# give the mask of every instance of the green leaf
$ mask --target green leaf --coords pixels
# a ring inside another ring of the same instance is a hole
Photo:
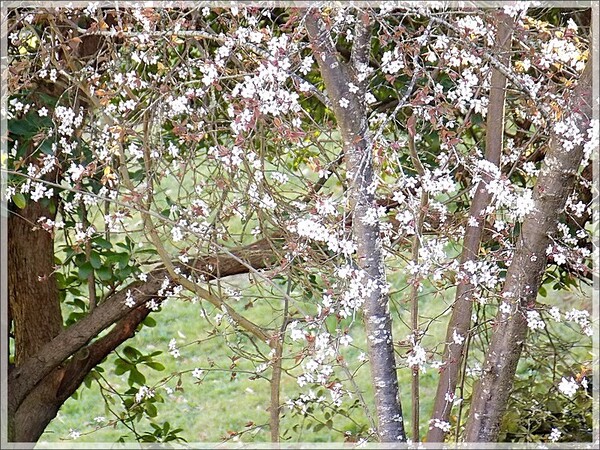
[[[92,273],[93,269],[92,265],[88,262],[87,262],[80,266],[78,271],[78,275],[81,280],[86,280],[91,273]]]
[[[63,273],[59,272],[55,272],[55,278],[59,289],[64,289],[66,286],[66,281]],[[55,255],[55,264],[61,264],[61,261]]]
[[[30,119],[29,115],[28,117],[18,120],[12,120],[8,121],[9,132],[15,135],[20,136],[27,137],[31,137],[35,135],[38,129],[38,128]]]
[[[138,350],[130,346],[126,346],[123,351],[126,357],[132,361],[136,361],[140,353]]]
[[[136,369],[134,367],[130,372],[129,378],[128,379],[128,383],[131,385],[136,384],[140,385],[144,385],[146,383],[146,379],[144,375]]]
[[[50,200],[47,207],[48,207],[48,210],[53,216],[56,212],[56,202],[51,199],[48,200]]]
[[[114,370],[116,375],[122,375],[129,370],[129,369],[130,368],[123,364],[119,364],[118,366],[117,364]]]
[[[131,266],[128,266],[123,269],[117,272],[117,276],[119,280],[124,281],[131,276],[131,275],[135,269],[135,268]]]
[[[76,287],[69,287],[67,290],[70,294],[75,295],[79,295],[81,294],[80,290]]]
[[[52,148],[53,141],[49,139],[45,139],[42,143],[38,148],[43,154],[50,155],[54,154],[54,152]]]
[[[93,251],[90,254],[90,262],[92,266],[94,269],[98,269],[102,266],[102,262],[100,256],[97,252]]]
[[[84,311],[87,309],[86,306],[85,302],[81,299],[79,298],[75,298],[72,303],[73,303],[73,305]]]
[[[147,362],[144,364],[151,368],[158,371],[162,371],[165,370],[165,366],[158,362],[152,361],[148,362]]]
[[[112,248],[112,246],[111,242],[101,237],[97,237],[93,239],[92,242],[93,243],[104,249],[106,249],[108,250]]]
[[[152,418],[157,416],[158,412],[156,406],[152,403],[147,403],[145,407],[147,415]]]
[[[75,256],[75,264],[78,266],[84,265],[87,262],[86,259],[85,255],[81,253],[80,253]]]
[[[12,200],[15,205],[20,209],[24,209],[26,205],[26,201],[25,196],[21,193],[16,193],[12,196]]]
[[[128,253],[119,253],[117,259],[119,267],[120,270],[124,270],[127,266],[129,262],[130,258],[130,254]]]
[[[144,249],[136,250],[136,253],[145,253],[155,255],[159,254],[158,253],[156,249],[148,248],[146,249]]]
[[[111,280],[113,276],[112,271],[110,267],[102,266],[97,272],[98,278],[103,281],[107,281]]]
[[[545,298],[547,295],[547,291],[544,286],[540,286],[538,293],[539,295],[540,296]]]
[[[142,323],[143,323],[144,326],[151,327],[155,327],[157,324],[156,320],[150,316],[147,316]]]

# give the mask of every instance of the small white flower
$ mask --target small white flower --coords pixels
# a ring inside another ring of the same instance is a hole
[[[134,307],[136,302],[130,290],[128,290],[126,294],[125,305],[130,308]]]
[[[426,350],[418,344],[415,344],[411,352],[407,358],[407,363],[409,367],[419,367],[423,370],[425,369],[424,365],[427,359]]]
[[[205,371],[199,368],[195,368],[192,373],[192,377],[197,378],[195,379],[200,379],[202,376],[204,372]]]
[[[38,112],[39,117],[46,117],[48,114],[48,109],[45,107],[43,107],[39,109]]]
[[[554,321],[559,322],[561,321],[561,314],[559,308],[555,307],[553,307],[548,310],[549,315],[553,318]]]
[[[69,432],[69,437],[74,440],[79,438],[81,434],[80,432],[76,430],[70,429]]]
[[[353,340],[351,336],[347,334],[346,334],[342,336],[339,341],[341,346],[348,346]]]
[[[564,377],[562,377],[561,381],[558,386],[558,390],[567,397],[572,398],[575,394],[579,387],[578,383],[571,377],[569,381]]]
[[[453,332],[453,341],[454,343],[459,345],[463,343],[465,341],[465,337],[461,335],[455,330]]]
[[[549,438],[549,440],[553,442],[557,442],[561,436],[562,435],[561,431],[557,428],[552,428]]]
[[[177,347],[177,343],[175,338],[172,338],[169,343],[168,345],[169,349],[169,353],[175,358],[178,358],[180,355],[179,349]]]
[[[329,176],[331,172],[327,170],[323,169],[320,169],[318,173],[318,177],[321,178],[325,178]]]
[[[442,431],[446,432],[450,431],[451,427],[450,423],[443,421],[439,419],[432,419],[430,422],[430,429],[437,428],[441,429]]]
[[[509,314],[511,311],[511,307],[509,303],[503,302],[502,302],[499,308],[503,315],[504,314]]]
[[[540,329],[544,329],[545,328],[545,324],[541,318],[539,312],[535,311],[527,311],[526,315],[527,321],[527,326],[532,330]]]
[[[150,389],[147,385],[142,385],[136,394],[135,399],[136,403],[139,403],[145,399],[154,397],[155,393],[154,390]]]
[[[183,233],[180,227],[175,226],[175,227],[172,228],[171,231],[172,238],[174,242],[178,242],[182,240],[183,238]]]
[[[347,99],[343,98],[342,97],[339,101],[339,105],[343,108],[347,108],[349,105],[349,101]]]

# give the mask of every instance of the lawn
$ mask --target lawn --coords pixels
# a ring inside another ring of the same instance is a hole
[[[265,377],[254,377],[255,364],[241,358],[236,360],[235,355],[252,354],[256,350],[244,336],[234,330],[225,320],[217,326],[214,317],[220,312],[205,304],[172,299],[155,315],[156,327],[145,327],[126,344],[137,348],[145,354],[155,351],[164,352],[155,359],[165,366],[165,370],[157,371],[145,366],[140,369],[146,377],[146,383],[165,399],[158,406],[158,414],[153,420],[160,425],[169,421],[171,428],[183,428],[179,435],[189,442],[219,442],[226,438],[244,441],[264,442],[269,440],[269,383],[270,369],[262,373]],[[82,385],[76,397],[67,401],[41,438],[40,442],[59,442],[72,439],[73,432],[79,433],[78,442],[115,442],[120,438],[132,442],[134,434],[122,426],[111,426],[115,418],[107,408],[97,385],[94,381],[89,388]],[[284,408],[281,421],[281,433],[291,441],[322,442],[341,441],[343,431],[357,432],[359,424],[369,424],[361,408],[353,409],[349,419],[335,414],[329,426],[320,425],[309,417],[303,418]],[[420,307],[423,324],[429,323],[428,318],[433,318],[424,341],[425,347],[441,352],[448,315],[448,306],[453,296],[453,291],[438,292],[429,284],[420,294]],[[371,410],[372,389],[367,365],[358,363],[358,355],[365,350],[365,338],[361,323],[352,326],[352,345],[344,349],[343,355],[352,371],[356,370],[354,378]],[[395,319],[395,341],[402,341],[410,332],[405,324],[409,321],[406,283],[402,272],[390,274]],[[420,377],[421,401],[420,434],[425,435],[437,382],[437,371],[429,367]],[[411,406],[410,401],[411,373],[401,357],[402,367],[398,372],[406,427],[410,431]],[[245,311],[249,319],[268,324],[277,300],[254,298],[253,306]],[[558,305],[565,311],[568,306],[579,307],[586,303],[586,295],[551,292],[544,302]],[[103,364],[105,378],[115,390],[123,392],[127,390],[127,377],[114,374],[114,355]],[[281,402],[308,391],[310,386],[299,387],[294,377],[283,374]],[[169,352],[169,342],[175,338],[181,356],[175,358]],[[231,287],[248,287],[247,277],[234,278]],[[135,425],[138,432],[151,431],[148,421],[143,420]],[[284,366],[291,367],[295,365],[291,358],[297,349],[289,348]],[[581,358],[590,350],[584,345],[573,349]],[[205,370],[200,381],[191,375],[196,367]],[[481,362],[481,352],[474,344],[471,355]],[[242,297],[234,303],[242,311],[248,299]],[[465,396],[469,394],[472,378],[467,378]],[[399,356],[403,357],[409,347],[399,346]],[[117,403],[111,407],[117,414],[124,409]],[[290,369],[292,375],[300,375],[301,367]],[[430,354],[431,360],[440,360],[439,354]],[[243,295],[251,296],[254,288],[250,287]],[[345,400],[345,409],[356,399]],[[573,331],[572,339],[582,339]],[[264,344],[261,349],[266,354],[269,349]],[[180,389],[175,389],[180,379]]]

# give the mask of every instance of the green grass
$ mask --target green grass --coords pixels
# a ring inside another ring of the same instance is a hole
[[[204,304],[171,299],[155,317],[157,324],[154,328],[145,327],[126,344],[137,348],[146,354],[160,349],[164,353],[156,358],[166,369],[159,372],[146,367],[140,368],[146,377],[147,386],[154,386],[166,401],[158,405],[158,416],[152,420],[159,424],[168,421],[172,428],[182,428],[180,435],[189,442],[217,442],[235,432],[241,432],[240,441],[269,441],[269,384],[266,378],[251,379],[247,371],[253,371],[255,365],[241,357],[231,369],[232,358],[236,353],[257,352],[248,339],[233,330],[225,321],[215,329],[214,316],[219,312]],[[94,418],[99,416],[114,419],[106,408],[96,382],[89,388],[82,386],[78,391],[78,398],[67,401],[41,438],[40,442],[59,442],[68,438],[71,429],[82,433],[77,442],[114,442],[122,436],[127,441],[133,441],[133,434],[122,426],[97,427]],[[303,419],[284,408],[280,428],[292,441],[323,442],[342,441],[340,430],[357,430],[352,421],[367,424],[366,415],[359,409],[352,411],[351,420],[338,415],[333,417],[333,431],[326,427],[292,431],[295,424],[307,425],[312,419]],[[439,294],[429,285],[420,295],[420,309],[424,317],[439,318],[433,322],[424,341],[426,348],[434,348],[438,343],[437,352],[442,351],[448,316],[448,306],[453,298],[453,289]],[[420,434],[425,435],[438,379],[436,370],[430,368],[420,377],[421,399]],[[235,307],[257,323],[266,324],[276,317],[277,300],[265,300],[255,296],[252,308],[244,310],[247,298],[235,301]],[[392,293],[395,334],[396,342],[405,338],[410,332],[404,324],[409,321],[407,289],[399,289]],[[357,368],[357,355],[365,349],[365,338],[361,322],[352,327],[353,345],[345,349],[343,354],[352,371]],[[411,371],[405,367],[398,371],[406,428],[410,430],[411,407],[410,402]],[[545,302],[559,305],[563,311],[582,305],[586,296],[551,292]],[[105,377],[116,390],[123,392],[128,388],[126,375],[119,376],[114,373],[114,355],[103,364]],[[372,412],[372,386],[367,364],[356,371],[355,378]],[[283,374],[281,401],[309,390],[308,386],[300,388],[293,377]],[[178,359],[168,354],[168,343],[173,338],[177,339],[181,354]],[[287,349],[284,366],[289,368],[295,365],[292,358],[300,348],[292,346]],[[395,288],[405,286],[403,274],[390,274],[390,280]],[[205,369],[206,375],[200,383],[190,375],[195,367]],[[574,350],[573,361],[584,359],[589,348],[585,346]],[[139,432],[151,430],[147,421],[143,420],[136,425]],[[180,377],[183,390],[167,394],[165,388],[174,389]],[[481,350],[474,347],[471,355],[481,361]],[[261,342],[258,346],[265,355],[270,349]],[[289,372],[298,376],[302,368],[296,367]],[[398,348],[401,356],[408,351],[409,346]],[[248,283],[238,276],[237,285],[244,286]],[[568,338],[576,342],[578,334],[574,331]],[[468,396],[473,379],[469,379],[466,384]],[[253,287],[244,295],[256,295]],[[203,317],[203,307],[211,323]],[[261,375],[270,377],[270,369]],[[123,411],[117,403],[114,411]]]
[[[147,378],[146,384],[150,386],[158,384],[170,374],[182,371],[183,391],[167,395],[163,387],[174,389],[179,376],[175,377],[158,390],[165,399],[165,403],[158,405],[159,415],[153,420],[158,423],[169,421],[172,426],[183,428],[182,436],[189,441],[218,442],[231,431],[242,432],[250,421],[254,427],[265,425],[241,436],[241,440],[268,441],[269,382],[263,378],[251,380],[244,370],[254,370],[254,366],[240,358],[235,369],[238,374],[232,381],[230,366],[235,347],[239,347],[239,351],[253,351],[247,339],[240,339],[224,323],[217,328],[222,333],[213,335],[214,328],[203,318],[201,304],[171,299],[155,317],[158,323],[154,328],[145,327],[132,339],[125,344],[139,348],[144,354],[161,349],[164,353],[156,358],[167,368],[160,372],[144,367],[140,369]],[[100,416],[111,418],[104,405],[97,384],[93,383],[90,388],[83,386],[78,390],[78,399],[68,399],[42,437],[41,441],[54,442],[67,438],[71,429],[83,433],[78,441],[101,442],[113,442],[127,433],[132,440],[132,434],[122,427],[105,427],[92,432],[96,427],[94,418]],[[282,419],[281,432],[289,428],[293,440],[324,442],[340,440],[341,435],[324,427],[317,432],[310,430],[297,434],[290,429],[301,420],[285,408]],[[353,371],[357,366],[357,357],[361,351],[366,351],[362,324],[356,323],[352,328],[353,344],[345,349],[344,356]],[[436,378],[431,370],[422,379],[422,410],[428,412],[435,387]],[[120,376],[114,375],[113,355],[103,365],[106,377],[116,390],[127,391],[127,374]],[[265,319],[274,313],[271,305],[258,299],[246,313],[250,319],[265,323]],[[372,388],[367,364],[356,372],[355,378],[372,410]],[[307,386],[300,388],[293,377],[283,375],[281,401],[308,390]],[[407,368],[399,372],[403,398],[409,398],[411,374]],[[422,299],[423,306],[441,312],[446,304],[426,294]],[[334,429],[351,430],[355,428],[350,420],[337,415],[334,419]],[[173,338],[177,339],[182,356],[176,359],[168,353],[168,343]],[[198,384],[189,371],[197,367],[206,369],[206,377]],[[397,320],[395,340],[402,340],[409,331]],[[291,358],[299,348],[289,348],[284,366],[295,366]],[[352,412],[352,420],[367,424],[364,414]],[[208,317],[213,318],[217,311],[204,305]],[[437,335],[431,338],[439,340],[445,331],[440,326]],[[405,415],[410,418],[410,404],[404,404]],[[302,370],[297,367],[290,372],[298,375]],[[148,424],[140,423],[140,430],[148,429]],[[267,354],[269,348],[263,344],[261,350]],[[402,311],[404,322],[408,317],[407,311]],[[404,291],[393,297],[406,297]],[[234,342],[238,345],[227,345],[226,341]],[[270,377],[270,369],[263,374]],[[427,306],[430,301],[436,304]],[[212,361],[215,365],[209,370]]]

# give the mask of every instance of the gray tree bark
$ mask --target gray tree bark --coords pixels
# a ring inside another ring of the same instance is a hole
[[[457,343],[452,339],[455,333],[465,338],[469,332],[473,305],[473,296],[476,286],[465,280],[458,284],[451,316],[448,325],[443,358],[444,364],[441,369],[434,404],[432,419],[448,422],[453,402],[447,395],[455,392],[464,355],[467,339]],[[486,127],[485,159],[499,168],[502,153],[504,128],[504,110],[506,91],[506,77],[498,70],[493,67],[492,71]],[[486,189],[492,175],[483,174],[472,201],[469,212],[469,217],[474,217],[478,225],[466,227],[460,259],[461,267],[468,261],[477,260],[486,222],[486,210],[493,195]],[[509,62],[514,22],[511,17],[499,11],[496,38],[498,50],[498,60],[505,64]],[[443,442],[446,433],[441,428],[430,426],[427,436],[427,442]]]
[[[356,27],[350,67],[339,59],[330,35],[317,10],[309,10],[306,17],[306,25],[310,39],[343,141],[344,158],[349,179],[348,192],[349,202],[353,212],[352,228],[357,247],[357,266],[365,272],[367,280],[373,282],[374,288],[364,295],[363,311],[375,398],[375,404],[378,421],[378,435],[381,442],[402,442],[406,440],[402,410],[398,395],[398,383],[393,343],[389,299],[387,293],[385,271],[379,225],[363,222],[368,210],[377,206],[373,192],[369,188],[374,180],[372,152],[368,134],[368,124],[364,97],[358,98],[361,92],[354,94],[349,92],[349,82],[361,86],[355,74],[368,60],[370,46],[369,17],[367,13],[359,13]]]
[[[569,150],[562,144],[560,136],[553,135],[534,189],[534,209],[524,220],[513,258],[507,273],[502,293],[503,300],[511,305],[511,314],[499,312],[495,319],[493,336],[486,357],[482,376],[475,388],[464,439],[469,442],[492,442],[497,440],[501,421],[506,409],[518,363],[527,333],[527,312],[535,308],[537,295],[547,263],[546,250],[557,227],[559,216],[563,211],[568,197],[573,190],[575,178],[583,157],[583,143]],[[592,117],[592,62],[590,58],[576,88],[572,92],[565,112],[581,133],[586,133]]]

